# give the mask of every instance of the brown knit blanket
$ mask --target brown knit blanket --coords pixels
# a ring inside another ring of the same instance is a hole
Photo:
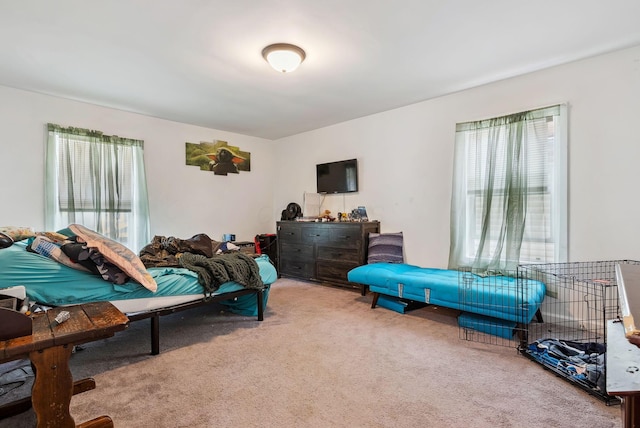
[[[255,259],[241,252],[235,252],[216,255],[209,258],[201,255],[190,253],[183,253],[179,260],[180,265],[185,268],[193,271],[198,274],[198,280],[205,290],[205,294],[215,292],[223,283],[231,281],[237,282],[246,288],[255,289],[263,289],[264,285],[259,273],[259,267]]]

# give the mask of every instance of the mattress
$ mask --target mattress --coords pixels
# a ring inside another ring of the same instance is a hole
[[[458,324],[460,327],[467,328],[481,332],[504,338],[509,340],[513,339],[517,326],[516,322],[481,315],[462,312],[458,317]]]
[[[155,293],[148,290],[136,282],[131,281],[121,285],[112,284],[93,274],[68,267],[44,256],[26,251],[26,243],[19,242],[10,247],[0,250],[0,289],[18,285],[24,286],[29,300],[45,305],[58,306],[99,301],[110,301],[121,311],[127,313],[146,311],[202,299],[204,295],[203,287],[199,283],[195,272],[182,268],[151,268],[147,269],[158,285],[158,289]],[[253,316],[257,315],[256,299],[251,294],[232,300],[220,302],[233,312]],[[277,278],[277,271],[265,255],[256,258],[262,282],[266,285],[272,284]],[[214,293],[216,295],[245,289],[242,285],[235,282],[226,282]],[[265,305],[268,294],[268,286],[265,292]]]
[[[496,318],[528,324],[532,319],[544,299],[546,288],[542,282],[533,280],[503,276],[481,276],[462,271],[422,267],[406,264],[374,263],[353,268],[348,274],[348,281],[368,285],[371,292],[413,300]]]

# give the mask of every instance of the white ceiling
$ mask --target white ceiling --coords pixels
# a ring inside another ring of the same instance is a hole
[[[406,105],[521,74],[631,46],[640,44],[640,0],[541,0],[525,2],[510,0],[58,0],[0,0],[0,85],[49,94],[166,119],[270,139],[275,139]],[[308,53],[305,62],[292,74],[278,74],[260,57],[264,46],[278,42],[296,43]]]

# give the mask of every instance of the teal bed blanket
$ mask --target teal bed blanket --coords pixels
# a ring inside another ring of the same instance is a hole
[[[544,299],[546,288],[542,282],[533,280],[504,276],[481,276],[462,271],[421,267],[407,264],[375,263],[353,268],[348,274],[348,281],[368,285],[371,292],[388,295],[501,319],[527,324],[531,321]]]
[[[152,292],[133,281],[120,285],[113,284],[94,274],[74,269],[41,255],[26,251],[26,243],[17,241],[13,246],[0,250],[0,289],[18,285],[25,286],[29,300],[45,305],[57,306],[99,301],[115,301],[133,299],[150,299],[165,296],[201,295],[204,299],[204,290],[195,272],[182,268],[151,268],[147,269],[158,285],[157,292]],[[256,299],[251,294],[222,302],[232,312],[250,316],[257,315]],[[269,285],[277,280],[277,271],[266,256],[261,256],[256,259],[258,264],[260,276],[266,288],[264,294],[264,305],[268,297]],[[242,290],[243,286],[235,282],[225,282],[212,294],[217,295]]]

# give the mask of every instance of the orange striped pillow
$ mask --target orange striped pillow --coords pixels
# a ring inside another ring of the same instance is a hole
[[[125,246],[83,226],[78,224],[72,224],[68,227],[74,234],[86,242],[87,246],[96,249],[109,261],[120,268],[124,272],[143,286],[153,292],[157,291],[157,285],[154,279],[146,269],[139,257]]]

